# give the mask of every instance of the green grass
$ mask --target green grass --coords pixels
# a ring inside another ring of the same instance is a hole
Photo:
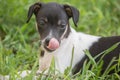
[[[38,68],[38,64],[39,46],[40,42],[39,41],[39,37],[38,33],[35,28],[35,22],[34,15],[32,18],[29,24],[25,24],[27,17],[27,12],[30,5],[34,3],[39,1],[40,0],[18,0],[0,0],[0,74],[4,75],[8,75],[7,74],[11,75],[11,80],[16,80],[14,75],[19,71],[26,70],[32,70],[33,72],[32,74],[25,79],[23,80],[30,80],[33,78],[30,78],[36,74],[34,73]],[[79,25],[76,29],[76,27],[73,27],[78,31],[94,35],[105,36],[109,36],[120,35],[120,0],[42,0],[40,1],[46,2],[54,1],[63,4],[69,4],[79,9],[80,13],[80,20],[78,24]],[[115,67],[113,65],[112,68],[108,68],[108,70],[102,75],[100,75],[100,73],[101,67],[103,63],[102,60],[97,63],[94,60],[90,55],[88,51],[85,51],[88,56],[89,56],[90,60],[89,62],[85,61],[84,66],[80,74],[78,74],[71,76],[69,74],[69,68],[66,70],[64,75],[60,74],[58,75],[54,75],[54,68],[52,65],[50,71],[46,78],[48,80],[56,80],[54,79],[63,80],[63,79],[70,80],[120,80],[120,76],[116,73],[111,75],[108,75],[109,70]],[[116,71],[120,70],[119,66],[120,64],[120,60],[119,58],[119,63],[115,66],[117,66]],[[94,65],[91,70],[87,70],[91,64]],[[116,46],[116,45],[106,51],[108,52],[112,50],[112,48]],[[74,26],[74,25],[71,19],[71,25]],[[111,62],[116,61],[114,58]]]

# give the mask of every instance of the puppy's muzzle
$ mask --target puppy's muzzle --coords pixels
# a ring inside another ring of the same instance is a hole
[[[59,42],[56,38],[47,38],[46,40],[45,38],[44,47],[45,49],[51,52],[52,51],[54,51],[59,48],[60,43]]]

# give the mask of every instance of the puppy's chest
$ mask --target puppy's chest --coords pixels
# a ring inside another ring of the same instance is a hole
[[[63,73],[65,69],[69,66],[70,66],[71,58],[72,54],[72,50],[73,46],[71,45],[69,45],[69,48],[62,47],[64,48],[62,49],[55,54],[54,57],[55,61],[55,65],[56,69],[60,71],[62,73]]]
[[[71,61],[72,63],[72,69],[79,61],[83,60],[82,59],[85,55],[84,50],[89,49],[89,48],[92,44],[98,40],[98,37],[95,37],[88,35],[78,33],[73,35],[72,33],[70,36],[70,38],[66,39],[65,43],[61,45],[64,45],[58,49],[60,50],[56,51],[55,55],[56,54],[54,57],[55,57],[55,61],[56,69],[57,69],[61,72],[63,73],[65,69],[71,65]]]

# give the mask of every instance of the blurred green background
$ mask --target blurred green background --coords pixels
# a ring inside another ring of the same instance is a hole
[[[68,4],[73,6],[80,10],[80,19],[78,25],[78,27],[76,28],[73,23],[71,19],[70,21],[71,21],[72,28],[73,27],[78,31],[94,35],[103,36],[109,36],[120,35],[120,0],[0,0],[0,74],[5,74],[17,72],[19,70],[27,69],[31,69],[36,61],[38,53],[39,53],[39,36],[37,30],[36,32],[35,24],[35,20],[34,15],[28,24],[26,24],[27,16],[27,12],[29,8],[29,6],[36,2],[40,1],[43,2],[57,2],[63,4]]]

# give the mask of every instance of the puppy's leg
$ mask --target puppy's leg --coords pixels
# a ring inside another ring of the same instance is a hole
[[[37,74],[39,74],[45,71],[45,74],[48,69],[49,69],[52,59],[53,55],[45,52],[45,51],[42,50],[40,55],[39,64],[39,71],[38,69]]]

